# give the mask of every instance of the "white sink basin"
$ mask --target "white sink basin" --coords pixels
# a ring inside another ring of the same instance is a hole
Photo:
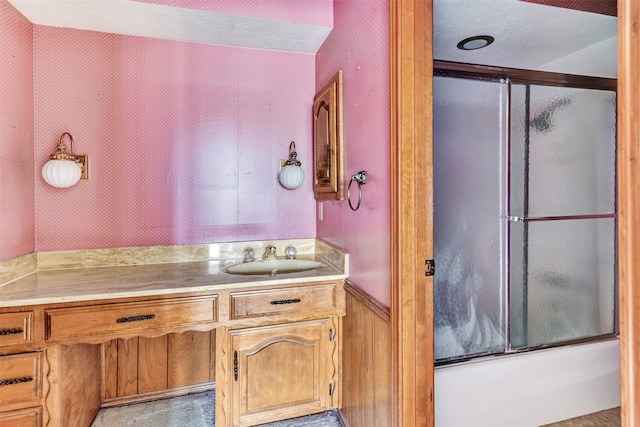
[[[267,275],[274,276],[277,274],[284,274],[311,270],[323,267],[324,264],[315,261],[295,259],[270,259],[268,260],[258,260],[229,266],[224,271],[229,274],[250,275]]]

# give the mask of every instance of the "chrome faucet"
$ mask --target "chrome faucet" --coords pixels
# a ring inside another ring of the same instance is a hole
[[[255,261],[255,253],[253,249],[252,248],[248,248],[244,250],[243,255],[243,262],[250,262]]]
[[[276,257],[276,247],[274,246],[267,246],[263,256],[263,259],[275,259]]]

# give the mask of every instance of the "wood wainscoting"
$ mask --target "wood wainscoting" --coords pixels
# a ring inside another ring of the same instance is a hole
[[[346,315],[343,319],[342,332],[343,345],[342,358],[342,406],[343,422],[351,427],[387,427],[392,425],[391,369],[392,354],[390,317],[388,308],[382,306],[347,281],[345,285],[346,297]]]
[[[103,407],[184,394],[213,388],[215,379],[215,331],[201,332],[174,333],[152,338],[137,337],[129,339],[116,339],[103,344],[103,372],[102,391]]]

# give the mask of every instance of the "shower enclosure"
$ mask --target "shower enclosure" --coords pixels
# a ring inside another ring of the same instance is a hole
[[[472,77],[448,72],[434,76],[434,238],[436,269],[434,294],[435,356],[439,363],[453,362],[479,356],[516,352],[612,336],[617,333],[616,281],[616,93],[593,84],[571,87],[566,84],[540,84],[505,78]]]

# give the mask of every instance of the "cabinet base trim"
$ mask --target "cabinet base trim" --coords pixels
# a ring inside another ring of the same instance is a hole
[[[207,382],[198,384],[183,386],[164,390],[160,390],[131,395],[116,397],[105,399],[102,403],[101,408],[106,408],[115,406],[119,406],[127,404],[140,403],[156,400],[181,396],[189,394],[202,392],[211,390],[216,388],[215,382]]]
[[[350,425],[341,408],[337,408],[336,411],[336,413],[343,427],[350,427]]]

